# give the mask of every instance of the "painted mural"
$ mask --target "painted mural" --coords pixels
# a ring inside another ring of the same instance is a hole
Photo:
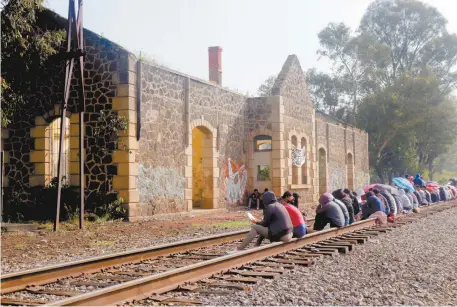
[[[225,192],[226,203],[230,204],[234,204],[242,202],[246,187],[247,183],[247,171],[244,163],[239,164],[233,161],[229,158],[225,164],[224,171],[224,178],[223,189]]]
[[[345,188],[346,188],[346,170],[343,168],[334,168],[331,173],[330,178],[329,184],[330,190],[329,192],[331,192],[338,189]]]
[[[306,148],[305,146],[301,148],[296,148],[293,144],[292,146],[292,164],[295,166],[301,167],[306,161]]]

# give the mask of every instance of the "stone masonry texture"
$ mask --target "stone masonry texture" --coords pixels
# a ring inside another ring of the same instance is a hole
[[[270,153],[271,187],[279,191],[292,190],[301,196],[304,207],[313,207],[318,199],[319,173],[318,153],[321,148],[326,152],[326,186],[328,190],[346,187],[348,180],[347,154],[353,155],[354,189],[369,183],[368,134],[315,111],[308,92],[305,77],[298,59],[294,54],[288,57],[273,87],[271,97],[249,97],[197,78],[140,60],[118,45],[86,29],[84,33],[86,55],[84,68],[86,101],[85,134],[86,196],[88,200],[97,199],[94,195],[118,193],[115,177],[121,173],[126,182],[123,192],[131,198],[124,204],[129,210],[128,217],[132,220],[144,219],[158,213],[169,213],[193,210],[193,174],[200,171],[212,190],[203,192],[212,197],[210,207],[217,208],[246,204],[248,195],[257,184],[251,173],[257,166],[253,158],[253,138],[258,135],[267,135],[272,137],[272,149]],[[8,136],[2,144],[8,157],[5,167],[8,193],[18,192],[32,211],[34,205],[31,191],[47,181],[38,166],[49,162],[39,147],[35,149],[37,135],[60,114],[58,107],[63,99],[64,65],[52,62],[34,84],[33,107],[21,111],[6,131]],[[114,113],[123,109],[129,124],[127,151],[134,156],[119,164],[112,154],[120,150],[119,143],[95,136],[101,111]],[[303,176],[297,184],[292,182],[293,167],[291,161],[292,139],[296,139],[300,145],[305,144],[307,161],[300,171]],[[73,118],[79,111],[80,94],[77,69],[70,84],[69,117]],[[202,148],[201,166],[193,165],[193,132],[197,127],[205,132]],[[45,27],[63,28],[66,20],[46,10],[40,20]],[[113,100],[124,96],[129,103],[126,108],[113,107]],[[77,148],[72,145],[69,156],[76,157]],[[69,185],[78,186],[78,182],[71,180]],[[119,90],[123,85],[128,90]],[[131,140],[139,138],[137,144]],[[78,124],[73,119],[71,125]],[[135,66],[141,69],[135,72]]]

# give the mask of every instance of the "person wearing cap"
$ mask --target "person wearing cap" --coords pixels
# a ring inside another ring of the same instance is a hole
[[[330,224],[330,227],[335,227],[339,228],[345,226],[345,217],[342,210],[340,206],[333,201],[334,197],[329,193],[325,193],[320,196],[319,200],[319,204],[316,210],[316,214],[314,224],[314,230],[320,230],[324,229],[327,224]]]
[[[282,203],[286,209],[289,215],[292,222],[293,228],[293,237],[298,238],[300,238],[304,236],[307,232],[305,221],[303,216],[299,209],[293,205],[294,199],[292,192],[286,191],[283,195],[282,199]]]
[[[259,234],[259,238],[257,241],[257,247],[261,243],[264,238],[268,238],[270,241],[275,242],[279,241],[286,242],[291,241],[293,234],[293,225],[288,212],[284,206],[277,202],[275,194],[272,192],[268,191],[263,194],[263,202],[265,209],[264,219],[261,222],[254,218],[250,220],[255,224],[242,242],[237,248],[238,251],[245,249],[254,238]]]

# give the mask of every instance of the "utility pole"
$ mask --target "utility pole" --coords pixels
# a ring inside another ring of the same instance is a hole
[[[58,182],[57,193],[56,216],[54,223],[54,231],[57,231],[59,227],[62,181],[62,173],[63,145],[66,127],[66,114],[70,91],[71,78],[73,73],[75,59],[79,59],[81,84],[81,102],[78,107],[79,115],[79,158],[80,168],[80,206],[79,227],[81,230],[84,226],[84,203],[85,197],[84,188],[85,184],[84,175],[84,114],[85,110],[84,77],[84,46],[82,14],[83,12],[83,0],[78,0],[78,14],[76,19],[75,4],[75,0],[69,0],[67,39],[67,50],[65,55],[66,61],[64,99],[62,105],[58,165]],[[75,44],[75,48],[72,48],[72,43]]]

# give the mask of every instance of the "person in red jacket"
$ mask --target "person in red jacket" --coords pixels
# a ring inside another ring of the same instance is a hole
[[[287,191],[283,194],[281,202],[286,209],[289,214],[293,227],[293,238],[300,238],[307,234],[306,224],[303,215],[298,208],[293,205],[294,197],[292,193]]]

